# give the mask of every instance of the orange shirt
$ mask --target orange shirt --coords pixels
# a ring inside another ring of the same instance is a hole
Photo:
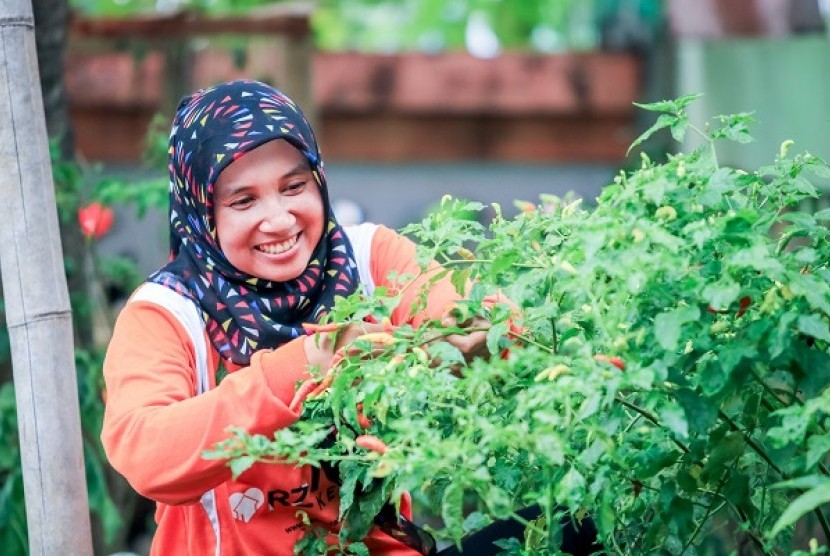
[[[241,427],[251,433],[268,435],[295,422],[301,415],[288,409],[298,381],[307,376],[303,337],[275,349],[256,352],[248,367],[233,369],[217,386],[214,381],[219,358],[207,339],[210,389],[198,396],[194,342],[181,323],[166,307],[149,301],[133,300],[126,305],[118,319],[104,364],[107,398],[102,440],[110,462],[140,494],[157,501],[156,521],[158,525],[152,544],[152,555],[182,554],[292,555],[294,545],[304,532],[297,511],[304,510],[313,521],[337,531],[339,495],[337,485],[318,468],[257,463],[233,481],[226,462],[202,459],[202,452],[228,437],[227,426]],[[419,275],[413,243],[385,227],[370,227],[367,243],[354,249],[358,261],[375,285],[391,286],[386,275],[394,269],[399,274]],[[393,324],[411,323],[416,326],[426,318],[437,318],[445,306],[459,297],[446,277],[431,287],[425,313],[414,315],[408,313],[421,288],[408,286],[392,318]],[[415,552],[374,528],[365,541],[372,555],[412,556]],[[406,513],[411,511],[406,500],[401,509]],[[421,276],[415,280],[425,283],[430,276]]]

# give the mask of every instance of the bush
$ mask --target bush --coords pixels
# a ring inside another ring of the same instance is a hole
[[[680,141],[688,130],[705,136],[705,146],[658,163],[643,156],[640,168],[618,176],[588,212],[577,202],[545,195],[537,206],[525,203],[517,218],[505,219],[498,208],[489,229],[459,215],[482,205],[446,198],[436,212],[406,230],[422,244],[421,261],[440,260],[459,288],[474,280],[469,300],[458,305],[459,316],[486,315],[493,323],[486,336],[491,359],[464,363],[461,353],[440,338],[459,330],[434,322],[417,329],[399,327],[384,354],[350,356],[335,368],[333,383],[325,395],[306,401],[302,420],[268,438],[234,430],[233,437],[205,456],[226,458],[237,475],[257,460],[277,459],[315,465],[327,460],[338,465],[341,478],[342,545],[332,549],[361,555],[366,548],[359,542],[382,504],[412,490],[440,509],[444,526],[435,533],[455,540],[497,518],[513,516],[519,508],[539,503],[544,515],[529,524],[523,542],[503,545],[508,554],[557,553],[557,524],[562,514],[593,517],[608,554],[693,554],[714,547],[721,529],[736,532],[725,540],[736,546],[751,541],[762,553],[794,552],[793,525],[812,513],[827,539],[829,530],[821,506],[830,499],[828,414],[830,410],[830,285],[827,209],[813,215],[798,209],[801,202],[820,195],[807,176],[830,177],[830,166],[811,154],[790,155],[787,141],[772,164],[751,172],[720,166],[715,147],[717,140],[749,141],[749,115],[720,116],[706,132],[690,126],[685,110],[692,97],[642,106],[661,115],[636,145],[662,127]],[[356,295],[340,302],[331,316],[336,322],[387,317],[395,291],[378,291],[371,299]],[[505,305],[488,306],[483,297],[500,289],[521,307],[521,331],[511,327],[511,310]],[[326,552],[312,529],[298,550]],[[368,433],[388,446],[382,455],[355,438]],[[337,442],[325,449],[319,444],[335,425]],[[812,541],[811,554],[825,551]]]

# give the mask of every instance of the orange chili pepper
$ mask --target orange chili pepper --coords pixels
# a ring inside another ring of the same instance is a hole
[[[316,323],[304,323],[300,326],[305,330],[307,335],[312,335],[318,333],[327,333],[334,332],[338,331],[341,325],[337,323],[328,323],[324,324]]]
[[[386,453],[389,447],[380,439],[372,435],[361,435],[356,438],[355,442],[357,446],[376,452],[382,455]]]
[[[291,401],[288,407],[290,411],[294,412],[298,411],[303,402],[307,399],[318,386],[318,383],[313,379],[308,379],[301,384]]]

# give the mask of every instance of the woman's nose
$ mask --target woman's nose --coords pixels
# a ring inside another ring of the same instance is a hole
[[[261,231],[269,233],[279,233],[290,229],[294,224],[296,219],[291,211],[282,203],[278,201],[267,203],[263,206],[263,213],[260,220],[259,227]]]

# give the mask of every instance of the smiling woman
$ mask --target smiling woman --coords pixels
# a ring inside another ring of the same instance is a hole
[[[175,117],[169,143],[171,260],[136,291],[119,316],[103,367],[108,395],[102,438],[109,460],[137,491],[158,502],[157,525],[152,554],[293,554],[295,545],[309,528],[324,526],[333,544],[340,528],[338,472],[329,466],[297,466],[260,461],[233,478],[225,461],[203,459],[201,454],[227,437],[230,426],[269,436],[301,419],[304,398],[327,388],[321,376],[338,363],[349,344],[360,337],[362,344],[381,344],[398,325],[418,327],[423,321],[446,319],[459,296],[448,276],[439,280],[420,272],[413,243],[381,225],[340,226],[331,212],[324,168],[313,132],[299,108],[281,92],[259,82],[237,81],[202,90],[183,100]],[[432,553],[435,545],[413,525],[407,497],[389,502],[362,540],[372,554],[401,556]],[[369,294],[377,287],[400,288],[400,299],[383,323],[317,324],[331,312],[337,298],[361,291]],[[481,356],[489,323],[476,322],[476,329],[464,329],[447,339],[464,355]],[[426,303],[416,314],[413,308],[426,288]],[[389,279],[389,274],[417,276],[406,282]]]

